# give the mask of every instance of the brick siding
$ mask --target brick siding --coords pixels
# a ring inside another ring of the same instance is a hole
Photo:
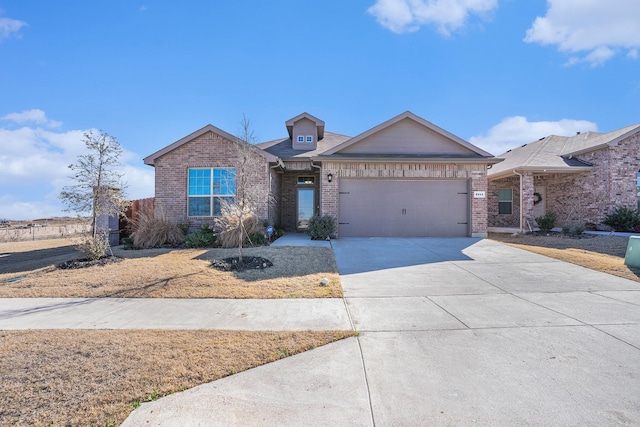
[[[236,167],[238,156],[236,143],[229,140],[213,132],[208,132],[155,159],[155,210],[162,209],[167,218],[176,223],[188,223],[193,227],[198,227],[204,224],[213,225],[214,217],[187,217],[187,199],[188,169],[196,167]],[[257,161],[264,163],[264,168],[256,185],[269,189],[269,169],[267,161],[260,154],[255,154]],[[268,200],[264,199],[257,207],[260,218],[265,219],[271,217]]]
[[[487,233],[487,198],[473,198],[473,191],[487,191],[488,185],[486,170],[486,164],[452,164],[388,163],[352,163],[328,161],[323,163],[321,174],[321,215],[330,215],[338,219],[339,205],[339,184],[340,178],[379,178],[383,179],[398,178],[435,178],[468,179],[471,184],[470,204],[471,210],[470,219],[472,236],[484,237]],[[330,172],[334,176],[330,184],[327,177]]]
[[[524,199],[527,204],[524,209],[530,222],[533,223],[533,193],[538,186],[546,186],[545,210],[555,212],[558,218],[556,225],[583,224],[595,226],[599,225],[607,214],[611,213],[615,206],[625,206],[637,209],[637,173],[640,169],[640,135],[635,135],[620,142],[617,146],[605,148],[580,155],[575,157],[594,165],[590,172],[578,173],[557,173],[531,176],[532,187],[530,181],[526,181]],[[489,181],[489,227],[519,227],[519,178],[515,175],[511,177]],[[513,215],[498,215],[498,188],[513,188]]]

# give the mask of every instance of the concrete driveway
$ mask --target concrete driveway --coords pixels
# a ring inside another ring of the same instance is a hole
[[[315,425],[410,426],[433,425],[640,425],[640,284],[485,240],[473,239],[349,239],[334,240],[333,244],[345,294],[345,304],[353,326],[361,335],[146,404],[134,412],[124,425]]]

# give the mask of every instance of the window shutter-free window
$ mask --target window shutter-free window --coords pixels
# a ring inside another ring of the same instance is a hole
[[[512,214],[512,189],[508,188],[502,188],[498,190],[498,214]]]
[[[222,201],[230,203],[234,202],[236,187],[236,177],[235,168],[190,168],[188,171],[188,216],[193,217],[202,217],[221,216]]]

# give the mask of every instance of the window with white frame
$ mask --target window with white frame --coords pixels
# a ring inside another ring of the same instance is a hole
[[[301,135],[297,137],[297,142],[302,143],[304,142],[305,138],[305,137]]]
[[[235,168],[190,168],[188,171],[188,216],[193,217],[204,217],[221,216],[222,201],[230,203],[234,202],[236,190],[236,173]]]
[[[510,188],[500,188],[498,191],[498,214],[512,214],[512,206],[513,202],[512,189]]]
[[[312,143],[313,141],[313,136],[308,135],[307,137],[306,135],[306,142],[308,143]]]

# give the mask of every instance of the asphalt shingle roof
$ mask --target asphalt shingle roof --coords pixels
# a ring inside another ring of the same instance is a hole
[[[305,159],[317,156],[330,149],[352,138],[351,137],[331,132],[324,132],[324,138],[318,141],[316,150],[306,150],[308,151],[294,150],[292,147],[292,142],[291,138],[285,138],[257,144],[256,146],[271,154],[276,156],[284,160],[289,159],[300,158]]]
[[[491,168],[488,172],[489,178],[502,175],[517,169],[522,170],[542,171],[547,170],[571,172],[579,168],[590,167],[588,163],[579,160],[572,156],[603,148],[614,143],[619,139],[635,132],[640,132],[640,123],[607,133],[589,132],[581,133],[571,137],[552,135],[508,151],[496,157],[505,159]]]

